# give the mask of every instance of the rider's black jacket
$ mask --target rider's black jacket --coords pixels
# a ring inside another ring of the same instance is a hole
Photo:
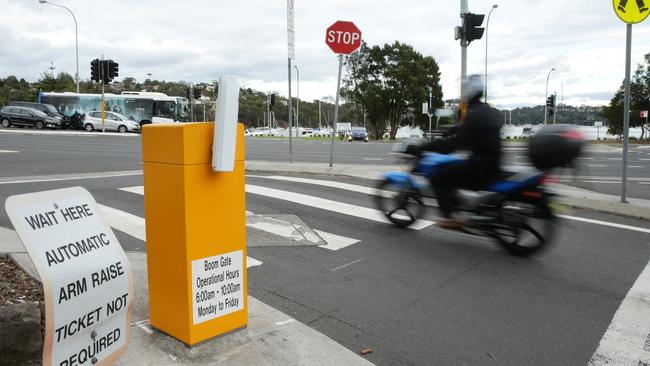
[[[448,138],[430,141],[420,146],[421,151],[432,151],[446,154],[459,150],[465,150],[470,152],[468,159],[469,163],[486,172],[497,172],[500,166],[501,148],[501,140],[500,131],[502,124],[497,110],[476,99],[468,104],[467,116],[464,123],[456,127],[456,132],[453,136]]]

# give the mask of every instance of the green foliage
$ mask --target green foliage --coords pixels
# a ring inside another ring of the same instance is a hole
[[[638,65],[636,70],[630,81],[630,127],[642,127],[642,138],[644,138],[646,131],[650,133],[650,126],[645,124],[645,119],[641,119],[640,112],[646,110],[650,110],[650,52],[644,56],[644,63]],[[608,122],[610,134],[623,135],[624,99],[624,83],[610,101],[609,105],[604,108],[602,115]]]
[[[577,107],[563,104],[556,107],[556,124],[567,124],[593,126],[594,122],[603,120],[602,113],[602,107],[584,106]],[[544,115],[544,106],[535,106],[533,107],[521,107],[512,110],[512,123],[517,125],[538,124],[543,123]],[[510,120],[510,112],[503,110],[501,119],[507,112],[507,119]],[[554,117],[549,117],[549,122],[552,123]]]
[[[429,88],[432,89],[433,108],[443,106],[439,67],[433,57],[424,57],[411,46],[397,41],[392,44],[369,47],[364,41],[359,51],[346,57],[347,75],[345,79],[342,94],[351,104],[357,117],[357,123],[365,114],[368,128],[373,138],[380,138],[388,126],[390,138],[394,139],[400,125],[405,122],[423,127],[428,123],[428,117],[420,113],[422,103],[428,101]]]
[[[29,83],[24,79],[19,80],[14,76],[9,76],[5,78],[0,78],[0,107],[3,106],[8,105],[9,102],[17,100],[20,101],[36,101],[37,90]]]

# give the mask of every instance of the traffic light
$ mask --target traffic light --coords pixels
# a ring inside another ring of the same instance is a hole
[[[200,89],[198,88],[194,88],[193,91],[193,95],[194,99],[200,99],[202,94]]]
[[[270,108],[268,109],[273,110],[273,108],[275,104],[275,94],[271,94],[270,99]]]
[[[481,14],[466,13],[462,15],[463,19],[462,32],[462,38],[461,42],[465,45],[469,45],[470,41],[481,39],[484,32],[484,28],[479,27],[483,22],[485,16]]]
[[[547,96],[546,102],[546,106],[550,108],[553,106],[553,102],[552,97],[554,96],[549,96],[548,98]]]
[[[185,96],[187,100],[190,100],[190,88],[188,87],[186,87],[185,92]]]
[[[100,74],[100,61],[99,59],[95,59],[91,61],[91,80],[97,82],[101,81]]]
[[[119,76],[119,64],[116,62],[112,60],[108,60],[108,75],[109,81],[111,81]]]

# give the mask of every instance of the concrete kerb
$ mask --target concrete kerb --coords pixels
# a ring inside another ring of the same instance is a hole
[[[560,197],[560,202],[577,209],[585,209],[639,219],[650,220],[650,200],[634,199],[629,199],[627,203],[621,203],[618,197],[560,184],[554,184],[552,188]],[[252,173],[299,174],[310,174],[354,177],[368,179],[380,179],[381,175],[392,170],[404,170],[407,166],[393,165],[365,165],[335,164],[332,168],[323,163],[286,163],[255,161],[246,161],[246,171]]]

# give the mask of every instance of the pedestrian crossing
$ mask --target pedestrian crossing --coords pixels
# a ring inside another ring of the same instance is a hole
[[[293,176],[269,175],[249,175],[246,177],[255,179],[255,184],[246,184],[245,188],[250,197],[265,197],[301,206],[325,211],[346,217],[384,224],[388,222],[382,212],[372,208],[320,197],[316,195],[295,192],[291,187],[300,185],[303,189],[308,186],[314,189],[327,188],[361,194],[365,197],[382,194],[372,187],[323,179],[317,179]],[[100,205],[103,214],[110,226],[139,240],[146,241],[145,219],[136,215],[103,205]],[[328,244],[319,246],[319,248],[330,251],[337,251],[361,243],[361,239],[347,237],[322,230],[318,227],[313,227],[314,231]],[[645,233],[650,233],[650,229],[567,215],[561,215],[563,219],[602,226]],[[126,192],[140,196],[144,196],[144,186],[131,186],[118,188],[121,192]],[[425,220],[419,220],[410,228],[414,230],[422,230],[433,225],[435,221]],[[280,189],[267,186],[268,182],[280,182],[290,184]],[[248,267],[261,266],[262,262],[253,258],[248,258]]]
[[[136,238],[145,238],[145,233],[137,233],[137,227],[145,222],[143,219],[134,216],[127,213],[118,213],[119,210],[111,209],[106,207],[107,221],[115,223],[115,228],[123,232],[119,227],[126,227],[128,231],[136,229],[136,234],[141,235]],[[314,230],[327,244],[318,247],[332,251],[337,251],[360,242],[362,240],[347,237],[320,230]],[[343,209],[350,209],[345,213],[360,217],[367,217],[359,216],[363,213],[367,214],[369,218],[375,221],[385,222],[387,221],[377,219],[378,213],[373,210],[357,206],[350,205],[322,199],[317,203],[322,203],[326,201],[331,209],[339,209],[338,213],[343,213]],[[143,186],[120,187],[119,190],[143,196],[145,191]],[[259,192],[268,192],[266,187],[253,186],[252,191]],[[301,195],[297,197],[303,198],[302,204],[314,203],[309,200],[304,197],[317,198],[312,196]],[[278,194],[273,198],[287,198],[281,194]],[[279,192],[290,193],[290,192],[275,190],[270,192]],[[247,184],[247,192],[249,192],[249,187]],[[119,222],[122,219],[127,222]],[[421,228],[426,227],[424,223]],[[289,196],[294,199],[296,196]],[[339,205],[344,205],[342,209]],[[247,214],[252,214],[252,212],[247,212]],[[138,221],[139,218],[142,222]]]

